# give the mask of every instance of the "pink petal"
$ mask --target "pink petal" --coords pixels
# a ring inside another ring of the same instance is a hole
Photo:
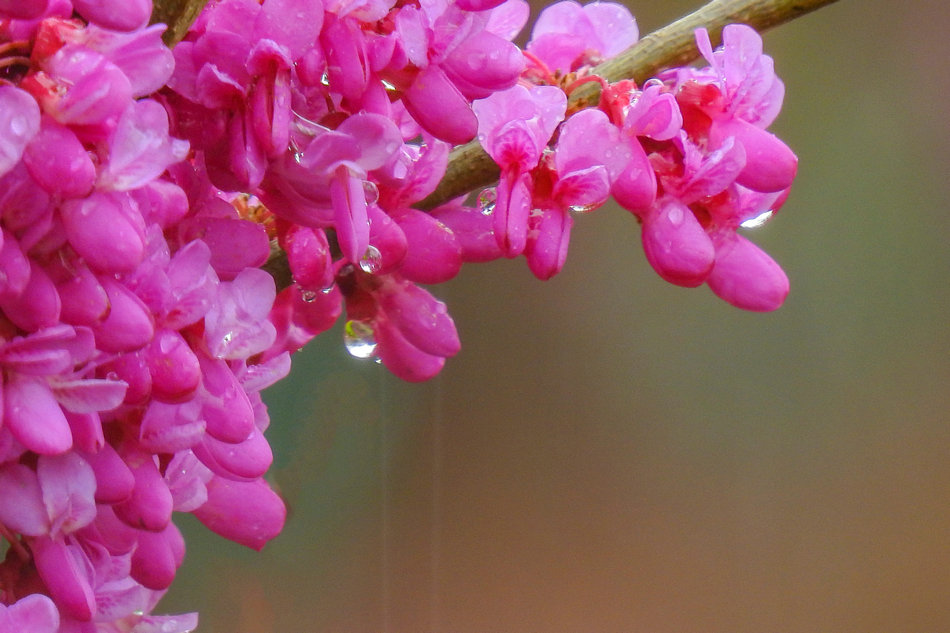
[[[419,74],[408,89],[403,94],[403,101],[410,114],[424,129],[440,139],[453,144],[463,144],[473,139],[478,131],[478,121],[468,101],[438,65],[430,65]]]
[[[410,209],[395,219],[406,238],[408,249],[399,267],[400,274],[409,280],[425,284],[441,283],[455,277],[461,268],[461,248],[451,230],[429,214],[414,209]]]
[[[779,265],[763,251],[743,237],[735,234],[727,234],[716,240],[716,261],[707,282],[715,294],[734,306],[751,311],[771,311],[781,307],[789,291],[789,280]]]
[[[84,379],[66,380],[50,377],[49,382],[51,391],[64,409],[76,413],[89,413],[110,411],[123,402],[128,386],[124,381],[105,379]]]
[[[61,215],[68,239],[77,252],[82,256],[92,269],[109,274],[133,271],[143,259],[145,252],[144,222],[133,206],[133,201],[128,195],[115,192],[95,192],[88,197],[78,200],[70,200],[61,206]]]
[[[58,403],[44,379],[14,374],[8,378],[4,388],[4,423],[25,447],[41,455],[52,455],[64,453],[72,447],[72,437],[69,425]]]
[[[120,283],[104,278],[102,282],[110,301],[111,308],[108,317],[94,328],[97,345],[101,350],[109,352],[123,352],[136,350],[144,346],[152,339],[154,332],[154,321],[150,311],[141,300]]]
[[[430,379],[440,372],[445,363],[445,357],[425,353],[407,341],[395,325],[384,319],[378,319],[375,328],[375,336],[377,344],[375,351],[381,361],[393,374],[402,379],[411,382],[420,382]]]
[[[710,143],[716,146],[729,137],[734,137],[745,150],[746,162],[736,179],[738,183],[755,191],[772,193],[781,191],[791,186],[797,171],[797,158],[788,146],[776,136],[740,119],[728,119],[715,122],[710,129]]]
[[[152,12],[152,0],[72,0],[73,7],[89,22],[95,23],[100,26],[120,31],[132,31],[142,28],[147,24]]]
[[[90,193],[96,181],[96,168],[87,150],[71,130],[48,116],[43,116],[40,131],[33,139],[24,153],[24,161],[33,179],[49,193],[62,198],[81,198]]]
[[[95,502],[103,504],[114,504],[127,500],[132,494],[135,484],[135,479],[130,469],[110,444],[104,444],[98,452],[87,454],[86,459],[94,472],[96,484],[95,489]]]
[[[174,524],[169,523],[162,532],[153,532],[141,531],[138,535],[136,547],[132,553],[130,575],[133,579],[149,589],[156,591],[161,591],[166,589],[170,586],[181,563],[181,559],[177,555],[178,544],[181,540],[181,536]]]
[[[92,586],[93,571],[90,562],[78,545],[67,545],[44,536],[31,540],[30,544],[37,570],[57,606],[68,617],[85,622],[91,619],[96,610],[95,598]]]
[[[200,383],[201,372],[197,357],[189,345],[177,331],[162,329],[157,333],[147,348],[146,357],[152,380],[153,393],[156,398],[167,401],[178,401],[192,394]]]
[[[5,613],[0,618],[6,618],[0,621],[6,631],[21,633],[55,633],[59,630],[60,622],[60,615],[53,601],[44,594],[31,594],[22,598],[7,608]]]
[[[376,294],[380,306],[385,313],[388,320],[396,327],[409,343],[428,354],[445,357],[454,356],[460,350],[460,341],[453,321],[447,312],[445,304],[438,300],[425,290],[411,283],[393,284],[382,286]]]
[[[38,536],[48,533],[50,526],[50,520],[43,501],[42,492],[36,473],[30,468],[20,463],[7,463],[0,466],[0,491],[5,501],[0,506],[0,522],[10,530],[28,536]]]
[[[37,465],[37,473],[48,515],[52,522],[50,536],[55,538],[72,533],[95,520],[97,510],[95,501],[96,479],[93,469],[83,458],[74,452],[69,452],[61,455],[53,456],[40,456]]]
[[[272,491],[264,481],[259,479],[251,482],[232,481],[217,476],[207,483],[208,501],[193,513],[208,528],[223,537],[256,550],[260,550],[282,530],[286,514],[286,509],[283,502],[277,494]]]
[[[573,219],[569,212],[558,209],[547,209],[542,212],[537,225],[534,229],[538,235],[533,239],[529,238],[525,252],[529,268],[536,277],[542,280],[549,279],[562,270],[567,255]]]
[[[21,293],[13,298],[6,298],[0,297],[0,308],[8,319],[20,329],[31,332],[59,324],[61,310],[61,301],[54,285],[49,276],[35,261],[31,261],[29,280]]]
[[[0,177],[10,171],[20,160],[27,145],[35,136],[39,132],[41,123],[40,110],[35,100],[29,93],[10,85],[2,85],[0,89]]]
[[[130,498],[113,506],[116,514],[122,521],[134,528],[158,532],[163,530],[170,521],[173,503],[169,489],[150,454],[131,452],[124,459],[134,475],[135,486]]]
[[[217,475],[230,479],[252,480],[261,477],[269,468],[273,460],[271,448],[261,432],[256,430],[243,442],[236,444],[221,442],[209,436],[204,437],[200,443],[194,446],[192,450],[199,460]]]
[[[680,286],[693,287],[700,285],[708,276],[713,265],[715,254],[712,242],[690,209],[675,199],[668,198],[658,203],[655,210],[645,216],[643,225],[642,242],[647,259],[651,265],[664,280]]]

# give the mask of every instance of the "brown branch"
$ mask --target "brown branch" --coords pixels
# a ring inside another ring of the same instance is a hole
[[[800,17],[837,0],[713,0],[698,10],[646,36],[618,56],[595,67],[592,72],[612,82],[624,79],[633,79],[640,83],[656,75],[660,70],[689,63],[699,55],[694,38],[694,29],[701,27],[707,28],[714,46],[720,44],[722,27],[732,23],[746,23],[760,32]],[[446,173],[436,190],[416,206],[425,209],[430,209],[462,195],[491,184],[498,179],[498,168],[475,140],[452,151]],[[568,107],[572,111],[597,104],[601,88],[596,83],[590,83],[573,92]]]
[[[206,5],[209,0],[154,0],[152,16],[150,21],[152,24],[163,23],[168,27],[163,36],[163,40],[167,46],[172,47],[183,38],[188,29]]]

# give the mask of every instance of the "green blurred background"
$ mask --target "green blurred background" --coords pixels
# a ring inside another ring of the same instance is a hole
[[[337,328],[297,356],[293,377],[267,391],[276,459],[272,478],[291,508],[285,533],[259,554],[224,541],[184,516],[189,556],[160,612],[201,611],[200,633],[933,633],[950,631],[950,287],[950,38],[950,3],[943,1],[845,0],[765,35],[766,47],[787,87],[786,105],[774,129],[800,156],[799,178],[782,213],[751,236],[782,264],[793,283],[786,306],[773,314],[745,314],[719,301],[707,289],[685,290],[661,282],[645,261],[632,215],[610,207],[578,220],[566,269],[550,283],[534,281],[521,259],[471,267],[437,293],[448,302],[463,340],[463,350],[437,379],[424,385],[402,385],[379,366],[347,357]],[[698,6],[695,1],[643,1],[630,4],[645,34]]]

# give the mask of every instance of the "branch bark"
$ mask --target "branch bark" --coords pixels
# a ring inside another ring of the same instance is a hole
[[[611,82],[629,78],[642,83],[663,69],[686,64],[699,57],[693,34],[698,27],[706,27],[714,46],[721,44],[721,31],[727,24],[746,23],[761,32],[802,16],[838,0],[713,0],[696,11],[644,37],[620,55],[595,67],[592,72]],[[497,180],[499,173],[496,165],[475,140],[454,150],[450,155],[446,174],[434,192],[416,206],[423,209],[431,209],[457,197],[491,184]],[[572,94],[568,104],[568,110],[575,110],[594,105],[599,101],[600,87],[592,82],[583,86]]]
[[[167,46],[172,47],[183,38],[188,29],[206,5],[209,0],[154,0],[152,16],[150,21],[152,24],[163,23],[168,26],[163,36],[163,40]]]

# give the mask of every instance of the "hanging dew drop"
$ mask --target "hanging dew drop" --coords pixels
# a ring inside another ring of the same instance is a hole
[[[375,333],[371,324],[363,321],[350,320],[345,323],[343,337],[345,346],[350,355],[356,358],[367,359],[374,357],[376,346]]]
[[[774,210],[768,210],[740,224],[741,227],[749,229],[753,228],[757,228],[765,224],[774,214]]]
[[[367,273],[372,274],[378,273],[382,266],[382,257],[380,251],[375,247],[370,245],[360,260],[359,265],[362,270]]]
[[[486,216],[489,216],[493,214],[497,198],[497,193],[495,187],[491,187],[482,190],[477,197],[477,203],[481,213]]]
[[[584,205],[572,205],[568,208],[572,213],[581,214],[588,213],[598,208],[599,204],[588,204]]]

